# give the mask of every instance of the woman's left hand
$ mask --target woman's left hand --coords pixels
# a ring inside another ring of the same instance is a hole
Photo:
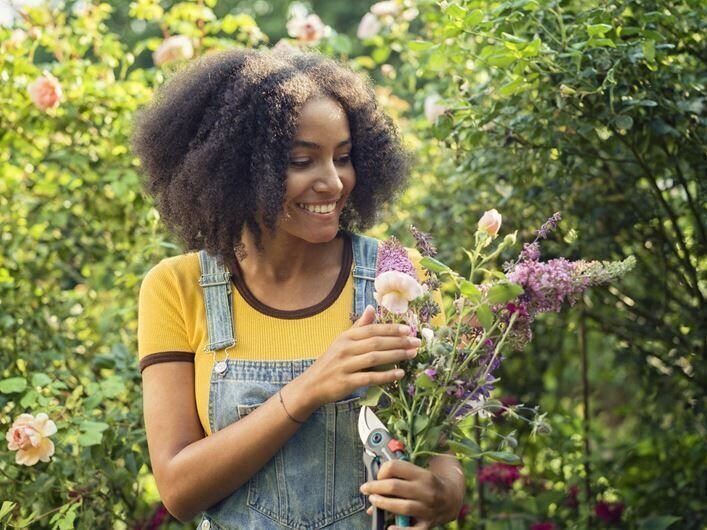
[[[414,517],[414,529],[428,530],[435,526],[456,519],[463,502],[464,486],[460,486],[459,481],[451,480],[443,475],[402,460],[392,460],[384,463],[379,470],[377,479],[361,485],[361,492],[368,495],[372,506],[367,513],[371,514],[374,506],[388,512]],[[396,526],[389,526],[388,529],[401,530]]]

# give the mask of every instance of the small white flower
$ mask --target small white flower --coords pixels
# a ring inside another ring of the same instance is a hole
[[[422,336],[426,343],[427,343],[428,347],[431,346],[434,340],[434,332],[432,329],[428,328],[423,328],[421,331]]]
[[[372,38],[380,32],[381,28],[381,24],[377,17],[373,14],[369,12],[364,15],[361,20],[358,27],[357,32],[357,37],[360,39],[365,39]]]
[[[424,103],[424,113],[426,118],[430,123],[434,124],[440,116],[446,112],[446,107],[438,103],[441,98],[438,94],[431,94],[426,97]]]

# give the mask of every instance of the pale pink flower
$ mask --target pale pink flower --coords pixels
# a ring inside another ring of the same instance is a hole
[[[440,97],[438,94],[430,94],[425,98],[424,105],[424,113],[427,120],[431,123],[435,123],[438,118],[446,112],[447,108],[439,103]]]
[[[486,211],[479,221],[478,224],[478,231],[484,232],[491,236],[496,236],[502,224],[502,215],[495,209]]]
[[[56,433],[57,429],[55,423],[44,413],[39,413],[36,418],[29,414],[21,414],[15,421],[6,435],[9,450],[16,451],[16,464],[31,466],[39,461],[48,462],[54,453],[54,444],[48,437]]]
[[[63,95],[61,86],[58,80],[49,73],[45,71],[42,76],[33,81],[28,87],[29,96],[35,106],[44,111],[51,108],[56,108],[59,104]]]
[[[281,39],[271,48],[280,52],[291,53],[289,54],[295,53],[299,53],[300,50],[285,39]]]
[[[296,10],[293,17],[286,24],[287,29],[290,36],[297,39],[301,43],[313,45],[318,44],[326,34],[328,29],[324,24],[318,15],[312,13],[307,15],[301,10]]]
[[[432,344],[434,340],[434,331],[430,328],[425,327],[421,330],[421,334],[428,346],[432,345]]]
[[[381,28],[381,24],[377,17],[373,14],[369,12],[364,15],[361,20],[358,27],[357,32],[357,37],[362,40],[374,37],[380,32]]]
[[[28,37],[27,32],[19,28],[15,28],[12,32],[9,39],[5,42],[11,47],[16,47],[20,45],[25,42]]]
[[[402,16],[403,20],[408,21],[408,22],[414,20],[419,14],[419,12],[417,8],[412,7],[407,9],[403,11]]]
[[[180,35],[177,35],[166,38],[160,45],[153,54],[153,60],[156,66],[160,66],[178,60],[188,60],[192,58],[194,54],[194,50],[192,40],[188,37]]]
[[[381,1],[374,4],[370,7],[370,12],[375,15],[379,17],[390,16],[394,16],[398,14],[401,8],[401,6],[396,2],[392,0],[386,1]]]
[[[378,303],[392,313],[401,314],[407,311],[409,302],[422,295],[422,289],[419,283],[409,275],[399,271],[391,270],[382,273],[376,277],[374,285],[375,289],[374,297]]]
[[[396,75],[396,70],[393,65],[387,63],[382,65],[381,66],[381,72],[385,77],[390,78],[394,78]]]

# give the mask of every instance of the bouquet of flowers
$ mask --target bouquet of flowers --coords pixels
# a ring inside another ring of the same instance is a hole
[[[494,374],[509,351],[521,351],[532,338],[531,324],[539,313],[562,310],[563,305],[573,305],[585,289],[620,278],[635,265],[633,255],[622,261],[608,262],[563,259],[540,260],[540,241],[548,236],[561,219],[557,212],[539,229],[533,242],[524,244],[516,261],[504,263],[503,271],[490,269],[490,265],[501,252],[515,244],[517,232],[497,241],[502,219],[497,210],[489,210],[479,221],[473,249],[463,249],[470,262],[470,273],[466,278],[434,258],[436,253],[429,236],[410,227],[422,257],[425,279],[420,279],[403,246],[394,237],[381,245],[375,282],[375,297],[378,303],[377,321],[383,323],[406,323],[423,341],[415,358],[401,364],[407,374],[399,381],[388,385],[371,387],[361,404],[376,407],[376,415],[387,425],[392,435],[404,442],[411,462],[420,464],[432,455],[445,453],[449,447],[463,458],[475,458],[483,455],[509,463],[519,462],[517,455],[503,451],[484,452],[469,434],[475,422],[499,412],[531,422],[534,433],[549,429],[544,417],[536,408],[504,404],[490,397],[497,379]],[[443,309],[434,300],[433,293],[440,288],[442,281],[454,282],[453,298],[442,301],[449,306],[447,326],[432,326],[432,318]],[[499,449],[516,444],[511,435],[498,435],[502,440]]]

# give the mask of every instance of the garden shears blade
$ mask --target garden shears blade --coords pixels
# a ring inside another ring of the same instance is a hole
[[[364,447],[363,459],[366,469],[366,481],[376,480],[380,468],[386,461],[398,459],[407,459],[403,443],[391,436],[388,430],[371,409],[364,405],[359,413],[358,428],[359,435]],[[384,510],[374,507],[373,514],[372,530],[384,530]],[[410,517],[396,514],[396,525],[402,527],[411,527]]]

